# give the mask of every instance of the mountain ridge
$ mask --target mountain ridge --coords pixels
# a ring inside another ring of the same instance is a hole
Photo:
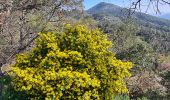
[[[122,8],[113,4],[107,3],[102,3],[104,2],[100,3],[86,11],[88,14],[88,16],[90,16],[95,20],[97,21],[100,28],[104,30],[105,33],[111,34],[115,34],[113,30],[117,30],[115,29],[121,27],[121,25],[125,25],[123,27],[127,25],[128,26],[129,21],[138,31],[133,35],[139,37],[141,40],[147,43],[149,43],[149,45],[152,45],[153,49],[157,52],[164,52],[168,53],[170,50],[170,20],[166,19],[158,18],[160,17],[153,16],[143,13],[138,12],[134,12],[134,14],[130,16],[127,16],[129,10],[125,8]],[[130,19],[127,18],[129,17]],[[127,30],[129,29],[124,29]]]
[[[169,13],[159,16],[160,18],[169,19],[170,21],[170,13]]]
[[[97,14],[101,14],[101,13],[103,14],[110,15],[112,16],[121,18],[122,17],[127,17],[129,13],[129,9],[123,8],[119,6],[109,3],[104,2],[100,2],[102,3],[99,3],[91,8],[87,10],[87,13],[91,15]],[[163,26],[168,27],[170,27],[170,20],[161,18],[147,14],[139,12],[134,12],[133,16],[132,14],[133,19],[137,21],[137,23],[138,23],[142,24],[141,23],[146,26],[147,25],[149,24],[150,26],[154,25],[154,27],[165,27]]]

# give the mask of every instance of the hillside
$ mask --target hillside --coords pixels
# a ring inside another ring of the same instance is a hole
[[[170,20],[165,19],[149,15],[144,13],[136,12],[131,16],[131,17],[133,21],[136,25],[134,25],[138,27],[139,31],[136,33],[135,34],[151,45],[152,45],[153,49],[156,51],[163,53],[168,53],[170,49]],[[116,5],[108,3],[102,2],[93,7],[88,10],[87,9],[87,13],[100,23],[102,25],[111,24],[110,26],[114,24],[116,28],[118,24],[125,23],[128,16],[129,10],[125,8],[122,8]],[[110,32],[107,28],[108,32],[107,30],[108,34]],[[104,27],[106,27],[105,25]]]
[[[169,19],[170,21],[170,13],[166,14],[159,16],[162,18]]]
[[[96,14],[94,15],[99,14],[103,14],[112,16],[117,17],[123,19],[121,18],[126,18],[128,16],[129,10],[125,8],[122,8],[116,5],[108,3],[102,2],[93,7],[87,10],[87,13],[92,15]],[[150,26],[154,28],[158,28],[165,31],[170,31],[168,30],[170,26],[170,21],[162,18],[160,18],[146,14],[145,13],[135,12],[132,16],[133,19],[136,20],[137,23],[144,26]]]
[[[170,100],[170,20],[156,17],[135,11],[134,14],[129,14],[129,10],[110,3],[101,2],[98,0],[89,1],[83,0],[0,0],[0,72],[0,100]],[[96,3],[100,3],[86,11],[84,9]],[[143,5],[142,0],[139,0],[139,6]],[[132,3],[128,0],[123,0],[128,3]],[[153,0],[155,3],[157,0]]]
[[[169,100],[167,97],[169,97],[170,92],[166,92],[169,91],[170,83],[165,83],[170,81],[169,80],[169,75],[170,75],[169,71],[170,43],[170,20],[157,17],[149,15],[144,13],[136,12],[130,16],[128,15],[129,11],[128,9],[119,7],[119,6],[113,4],[102,2],[86,11],[92,18],[98,22],[98,26],[100,27],[103,32],[108,34],[110,40],[114,43],[112,51],[113,50],[116,54],[116,58],[120,59],[121,60],[133,62],[135,64],[133,69],[132,70],[133,73],[135,73],[133,77],[126,83],[129,84],[129,88],[130,92],[134,95],[143,96],[149,97],[149,100]],[[137,92],[136,92],[135,86],[140,87],[138,88],[142,89]],[[169,95],[164,99],[162,94],[158,94],[161,93]],[[154,71],[154,74],[146,74],[150,71]],[[142,80],[146,80],[143,84]],[[136,80],[141,80],[137,82]],[[151,88],[148,90],[146,89]],[[127,18],[132,18],[130,19]],[[155,95],[153,96],[150,95]]]

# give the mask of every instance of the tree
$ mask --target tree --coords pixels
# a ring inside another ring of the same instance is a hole
[[[155,70],[156,67],[158,67],[154,65],[155,61],[154,54],[152,47],[147,43],[143,41],[142,42],[139,38],[134,41],[137,43],[135,43],[130,47],[127,49],[125,49],[125,50],[118,53],[116,55],[117,58],[123,60],[130,61],[134,63],[134,68],[133,66],[132,72],[136,74],[139,73],[140,73],[147,70],[148,71]]]
[[[3,64],[8,63],[13,59],[15,55],[25,50],[29,50],[30,47],[32,47],[33,41],[38,37],[37,33],[41,31],[41,32],[55,29],[52,27],[59,27],[63,23],[65,18],[69,15],[66,14],[73,11],[71,10],[75,10],[79,12],[82,12],[83,7],[82,6],[82,0],[0,0],[0,5],[2,9],[0,9],[0,30],[1,28],[0,34],[0,38],[3,38],[3,44],[0,44],[0,59],[6,59],[1,62]],[[80,13],[76,13],[79,14],[80,16]]]
[[[72,26],[68,24],[65,27],[62,32],[58,32],[52,33],[51,32],[45,33],[39,33],[39,37],[36,43],[38,45],[29,52],[25,54],[19,54],[16,59],[16,63],[12,67],[12,71],[15,75],[13,81],[14,86],[17,91],[26,91],[30,98],[39,99],[48,99],[52,98],[59,99],[78,99],[82,100],[82,99],[86,100],[93,99],[107,99],[113,95],[119,94],[123,94],[128,92],[126,85],[123,78],[130,76],[129,70],[131,69],[133,64],[130,62],[124,62],[115,58],[114,54],[107,50],[111,47],[111,42],[107,40],[107,36],[103,34],[97,29],[93,29],[89,30],[88,27],[81,25],[76,25],[76,24]]]

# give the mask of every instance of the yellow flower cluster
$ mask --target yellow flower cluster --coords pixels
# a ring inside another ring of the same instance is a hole
[[[39,37],[37,40],[37,45],[32,51],[25,54],[21,54],[17,56],[16,62],[13,66],[12,70],[15,75],[13,82],[14,86],[17,91],[26,91],[30,96],[30,98],[35,97],[35,98],[52,99],[77,99],[81,100],[100,99],[106,99],[115,94],[127,93],[128,91],[125,84],[124,79],[126,77],[130,77],[129,71],[133,65],[131,62],[124,62],[115,58],[113,53],[107,50],[111,47],[111,42],[107,40],[107,36],[105,35],[98,29],[89,30],[88,27],[81,25],[76,25],[72,26],[68,24],[64,27],[64,32],[60,32],[52,33],[51,32],[45,33],[39,33]]]
[[[90,100],[86,98],[91,98],[99,99],[98,91],[97,91],[100,87],[100,81],[96,78],[91,78],[91,76],[86,73],[87,72],[82,73],[74,71],[67,71],[61,70],[58,72],[57,73],[54,69],[46,70],[40,70],[36,68],[26,68],[25,70],[19,69],[21,68],[14,67],[13,70],[17,76],[17,78],[13,81],[18,83],[16,85],[15,83],[16,90],[21,91],[26,91],[30,94],[34,95],[35,91],[36,90],[40,92],[42,92],[42,96],[44,94],[47,96],[44,98],[49,99],[53,98],[51,97],[60,98],[69,99],[72,92],[76,93],[77,95],[71,97],[71,98],[75,98],[80,100],[84,99],[85,100]],[[65,94],[69,93],[66,96]],[[86,92],[87,94],[88,92],[88,97],[87,96]],[[65,95],[64,97],[61,96]],[[82,90],[83,88],[83,92]],[[21,81],[18,81],[19,80]]]

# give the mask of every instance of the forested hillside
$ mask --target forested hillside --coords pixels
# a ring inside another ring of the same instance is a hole
[[[106,33],[109,35],[109,39],[113,41],[113,51],[116,52],[116,57],[122,60],[134,62],[135,66],[132,70],[133,73],[141,75],[147,74],[146,75],[147,78],[152,77],[151,79],[155,81],[155,77],[160,77],[160,74],[156,73],[157,69],[163,69],[160,67],[167,67],[163,70],[169,71],[166,68],[170,67],[168,64],[169,64],[170,60],[169,61],[170,41],[170,22],[169,20],[156,17],[146,14],[138,12],[134,12],[134,14],[130,15],[129,14],[129,10],[125,8],[122,8],[113,4],[102,2],[93,7],[88,10],[87,11],[88,14],[98,22],[98,26]],[[156,81],[159,83],[153,82],[150,80],[151,84],[159,84],[161,88],[155,87],[153,85],[152,91],[156,91],[153,88],[157,88],[157,92],[160,91],[165,92],[165,90],[161,91],[164,87],[157,79]],[[156,74],[147,75],[148,74],[144,72],[147,71],[152,71]],[[135,75],[134,80],[140,76]],[[134,84],[138,85],[135,83],[131,83],[129,84]],[[140,91],[145,91],[146,93],[146,90],[142,90]],[[139,83],[140,85],[144,83]],[[137,95],[141,95],[140,93]],[[144,86],[147,84],[143,85]]]
[[[88,12],[87,13],[91,15],[95,20],[99,21],[102,25],[107,25],[105,24],[112,26],[110,25],[115,24],[116,27],[119,24],[128,22],[127,21],[127,17],[131,17],[131,19],[137,26],[138,32],[136,32],[136,36],[138,36],[142,37],[143,40],[152,45],[153,45],[154,50],[161,52],[161,51],[165,53],[166,52],[167,54],[170,49],[169,45],[170,27],[170,21],[168,20],[156,17],[142,13],[138,12],[133,12],[135,13],[130,16],[128,15],[129,11],[128,9],[124,8],[122,8],[113,4],[102,2],[86,11]],[[106,26],[101,26],[104,28],[106,28]]]
[[[102,2],[85,11],[83,7],[83,0],[0,0],[0,81],[0,100],[169,100],[170,94],[170,20],[156,17],[130,9],[123,8],[113,4]],[[134,2],[131,5],[140,5],[141,0]],[[158,3],[170,3],[165,0],[158,1]],[[152,3],[156,1],[148,0]]]

